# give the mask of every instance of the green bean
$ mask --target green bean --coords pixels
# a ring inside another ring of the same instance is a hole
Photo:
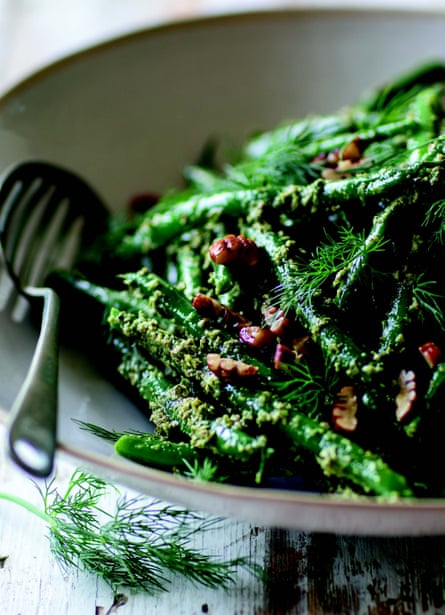
[[[233,301],[227,300],[231,293],[240,294],[239,286],[234,292],[234,289],[237,285],[231,271],[228,267],[214,265],[210,280],[216,295],[221,302],[221,296],[227,293],[225,302],[232,304],[235,302]]]
[[[386,355],[389,353],[403,352],[406,348],[406,330],[413,317],[412,315],[413,295],[413,285],[414,281],[412,276],[408,276],[397,284],[393,300],[383,325],[378,352],[379,355]]]
[[[144,312],[153,317],[163,316],[167,318],[171,318],[178,323],[188,332],[200,337],[203,335],[203,323],[201,318],[197,312],[192,308],[190,299],[186,297],[184,293],[180,291],[174,286],[156,274],[144,268],[137,271],[126,273],[122,278],[130,289],[136,288],[149,304]]]
[[[177,263],[177,276],[176,283],[177,287],[181,289],[186,297],[190,299],[203,290],[203,279],[202,260],[201,255],[188,244],[175,245],[175,259]]]
[[[118,253],[124,256],[130,256],[136,253],[144,253],[165,245],[186,228],[191,228],[202,223],[212,217],[216,219],[223,213],[235,216],[239,215],[255,202],[261,202],[268,199],[270,195],[270,190],[264,189],[256,189],[252,190],[235,190],[209,195],[194,194],[184,201],[168,204],[162,202],[148,211],[134,234],[125,236],[122,243],[118,248]]]
[[[388,404],[388,393],[384,383],[385,363],[382,356],[370,351],[365,347],[358,344],[352,337],[347,334],[338,319],[326,311],[321,310],[316,300],[309,300],[305,294],[298,291],[299,283],[299,269],[288,257],[288,250],[291,243],[286,236],[271,232],[267,227],[251,227],[251,235],[259,245],[266,249],[275,268],[279,282],[282,287],[294,288],[295,292],[292,296],[292,304],[296,317],[320,348],[327,364],[336,372],[340,373],[349,381],[358,384],[360,389],[366,386],[366,393],[362,397],[363,404],[372,409],[376,409]]]
[[[381,139],[387,139],[394,135],[398,135],[415,133],[419,125],[419,119],[422,126],[429,114],[411,112],[411,105],[417,106],[424,94],[420,86],[431,86],[431,90],[439,88],[444,80],[445,66],[437,63],[429,63],[416,70],[404,75],[387,86],[381,87],[369,94],[355,105],[334,116],[308,118],[282,126],[254,137],[247,144],[243,152],[247,157],[257,159],[265,155],[268,150],[272,150],[284,143],[295,142],[306,152],[308,157],[314,157],[322,152],[326,153],[342,147],[357,136],[363,141],[370,142]],[[397,119],[388,123],[382,120],[389,112],[383,113],[391,105],[391,117]],[[424,107],[424,111],[430,111],[431,105]]]
[[[429,142],[439,134],[441,123],[444,116],[443,100],[444,92],[444,84],[435,84],[423,90],[416,96],[412,110],[412,114],[419,128],[409,139],[408,147],[414,148],[422,145],[427,142]]]
[[[196,371],[200,369],[201,365],[199,346],[191,337],[181,338],[178,334],[178,330],[171,326],[167,329],[163,328],[157,320],[144,318],[141,314],[137,315],[132,313],[119,310],[115,308],[111,308],[108,319],[111,328],[117,330],[119,334],[139,343],[151,356],[162,362],[176,372],[180,371],[186,378],[194,378]]]
[[[430,403],[438,397],[440,391],[442,394],[444,390],[445,378],[445,363],[441,362],[436,367],[433,372],[427,391],[425,395],[426,400]]]
[[[336,274],[334,285],[337,289],[335,300],[336,305],[339,309],[343,309],[354,291],[357,287],[357,282],[362,278],[364,270],[369,267],[369,257],[372,252],[374,247],[378,244],[383,245],[384,242],[390,240],[385,235],[389,225],[394,219],[403,214],[410,201],[406,198],[396,199],[375,216],[373,226],[367,236],[360,253],[350,262]]]
[[[257,360],[255,356],[251,355],[238,343],[238,339],[231,334],[218,328],[211,328],[205,325],[202,318],[192,306],[191,302],[176,288],[155,274],[142,270],[124,275],[124,278],[128,284],[132,284],[140,291],[153,301],[153,307],[149,313],[146,308],[143,313],[156,319],[160,316],[170,319],[184,331],[183,340],[187,334],[194,338],[194,345],[198,344],[203,351],[210,352],[218,352],[224,355],[229,354],[240,360],[251,363],[257,367],[261,378],[269,381],[272,377],[271,370],[261,361]]]
[[[134,234],[125,237],[118,250],[118,254],[129,256],[137,252],[145,253],[165,245],[186,228],[191,228],[211,218],[217,219],[223,214],[237,217],[242,215],[253,217],[265,210],[283,209],[283,213],[292,216],[296,215],[304,219],[314,215],[319,211],[326,213],[337,210],[339,201],[345,206],[349,203],[363,203],[368,197],[375,201],[384,197],[388,198],[403,186],[403,192],[407,194],[415,194],[420,198],[425,194],[430,194],[437,185],[443,183],[445,172],[443,168],[444,139],[438,138],[432,147],[426,145],[413,151],[410,155],[412,162],[406,163],[400,168],[389,167],[376,173],[368,173],[337,181],[316,180],[307,186],[288,186],[281,189],[273,188],[264,188],[237,190],[209,195],[193,195],[188,199],[174,203],[167,207],[165,203],[160,203],[149,210]],[[430,164],[434,166],[434,171],[430,168]]]
[[[119,437],[114,446],[117,453],[122,456],[136,462],[156,468],[172,471],[179,469],[185,470],[197,460],[198,456],[196,450],[190,444],[182,442],[178,443],[160,439],[150,434],[124,434]]]
[[[322,465],[324,471],[333,475],[350,480],[375,493],[388,496],[396,492],[396,488],[403,487],[402,494],[407,495],[407,488],[398,474],[393,472],[378,456],[366,452],[357,445],[352,445],[349,440],[339,435],[329,436],[330,431],[320,427],[318,423],[303,415],[293,412],[291,419],[287,423],[287,415],[281,411],[287,407],[284,403],[272,398],[270,392],[250,396],[246,395],[242,396],[237,388],[231,388],[227,399],[236,405],[245,400],[248,408],[254,408],[260,417],[260,423],[266,412],[270,415],[273,411],[273,401],[277,404],[279,428],[297,445],[317,453],[325,448],[328,443],[336,446],[337,464]],[[209,421],[202,416],[202,402],[193,398],[178,396],[178,388],[172,388],[160,374],[152,372],[145,372],[143,390],[147,389],[147,373],[151,374],[149,387],[153,387],[149,397],[161,400],[162,406],[173,421],[179,423],[183,431],[191,437],[194,446],[207,448],[213,441],[215,449],[219,454],[246,459],[259,450],[264,450],[267,442],[264,436],[253,438],[243,431],[235,428],[221,418]],[[270,416],[266,422],[270,424]],[[268,456],[273,453],[269,449]],[[372,461],[373,469],[369,469]]]
[[[286,427],[286,433],[291,437],[293,442],[298,442],[313,452],[326,475],[332,474],[338,477],[343,477],[358,485],[366,492],[387,497],[393,495],[412,496],[413,493],[404,476],[393,470],[384,462],[380,456],[364,450],[353,442],[337,434],[317,421],[296,414]]]
[[[409,159],[399,166],[389,166],[372,173],[353,175],[351,178],[328,181],[319,180],[306,187],[298,187],[290,188],[286,199],[281,199],[282,204],[290,208],[288,215],[314,214],[320,211],[327,212],[336,211],[340,202],[344,206],[362,204],[363,208],[371,203],[375,203],[384,198],[389,200],[402,194],[408,195],[412,201],[432,195],[443,186],[445,171],[443,157],[445,150],[445,138],[441,137],[436,139],[433,143],[427,144],[410,152]]]
[[[352,130],[329,136],[319,140],[311,140],[296,144],[300,153],[307,161],[311,161],[320,155],[343,150],[344,147],[357,138],[365,147],[371,143],[387,141],[394,137],[399,137],[399,148],[406,149],[407,145],[407,137],[403,142],[403,148],[401,148],[400,135],[403,134],[407,136],[411,134],[415,134],[419,128],[419,121],[413,114],[405,113],[401,118],[385,124],[378,124],[369,128],[357,125],[351,126]],[[267,151],[262,151],[259,146],[260,140],[251,149],[248,153],[258,160],[260,152],[263,157],[267,156]],[[287,132],[283,129],[280,141],[284,141],[285,136],[293,143],[293,132],[291,128]],[[269,146],[272,152],[278,146],[273,140]],[[282,142],[281,147],[284,146]]]
[[[345,112],[330,116],[319,116],[311,117],[281,126],[270,131],[264,132],[258,135],[254,136],[248,141],[243,150],[243,157],[250,159],[256,159],[262,157],[268,151],[285,143],[296,142],[304,146],[316,141],[323,140],[338,135],[344,135],[345,132],[351,131],[355,124],[355,117],[346,110]]]

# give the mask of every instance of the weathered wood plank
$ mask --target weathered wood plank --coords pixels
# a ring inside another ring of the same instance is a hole
[[[24,614],[55,615],[61,613],[68,615],[105,615],[113,603],[113,596],[106,584],[87,574],[81,574],[74,570],[64,574],[56,563],[50,552],[46,526],[40,519],[11,503],[0,501],[0,611],[8,615],[19,613]],[[263,586],[260,580],[245,571],[240,571],[235,583],[228,592],[221,588],[213,590],[194,585],[180,577],[174,577],[171,582],[170,591],[156,596],[129,595],[124,611],[126,615],[137,615],[155,612],[160,615],[203,613],[209,612],[213,615],[226,615],[233,613],[261,612],[263,601]],[[191,543],[192,547],[221,558],[248,557],[253,564],[262,564],[265,548],[266,532],[237,521],[223,520],[218,529],[195,535]],[[10,463],[2,450],[0,457],[0,489],[17,494],[35,503],[39,503],[39,494],[32,480]],[[62,493],[74,467],[59,461],[55,485]],[[110,502],[116,496],[110,494]],[[0,429],[0,438],[5,436]]]
[[[360,615],[404,615],[418,613],[436,614],[445,612],[445,537],[399,538],[337,536],[325,534],[309,534],[279,530],[270,530],[266,561],[271,578],[265,590],[266,612],[285,615],[309,613],[315,615],[343,614]]]
[[[145,613],[188,615],[301,615],[400,615],[415,614],[436,615],[445,612],[445,536],[392,538],[337,536],[251,526],[245,523],[226,519],[217,530],[195,536],[192,546],[223,558],[247,556],[252,563],[263,565],[267,575],[264,582],[242,570],[228,592],[221,589],[210,590],[190,583],[178,577],[172,580],[170,591],[157,596],[129,595],[124,608],[115,610],[130,615]],[[114,600],[110,589],[91,575],[71,571],[64,575],[50,553],[46,528],[42,521],[10,503],[0,501],[0,611],[8,615],[35,613],[39,615],[107,615]],[[1,448],[0,461],[0,489],[16,493],[35,502],[40,501],[34,482],[10,463]],[[74,468],[65,462],[58,462],[57,487],[63,490]],[[0,428],[0,438],[5,435]]]

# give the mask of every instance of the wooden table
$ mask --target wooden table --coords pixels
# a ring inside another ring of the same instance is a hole
[[[0,612],[6,615],[104,615],[117,612],[124,614],[193,615],[208,613],[212,615],[321,614],[399,615],[445,613],[445,537],[417,538],[371,538],[286,531],[229,520],[209,535],[196,535],[192,546],[226,558],[245,556],[265,569],[269,577],[264,583],[242,570],[230,591],[206,589],[175,578],[169,592],[154,596],[128,594],[126,605],[112,607],[113,597],[108,587],[96,578],[73,570],[64,575],[50,553],[45,523],[10,503],[0,501]],[[107,0],[84,0],[74,3],[45,0],[41,2],[0,0],[0,89],[6,89],[23,76],[49,61],[100,39],[165,19],[178,18],[227,10],[273,6],[275,2],[184,1],[166,0],[150,2],[137,0],[127,3],[111,3]],[[36,485],[7,459],[2,446],[0,450],[0,489],[16,493],[35,501],[39,500]],[[63,489],[74,468],[65,459],[58,459],[55,481],[57,488]],[[0,437],[4,442],[4,433],[0,429]]]
[[[409,538],[387,538],[328,535],[253,526],[233,520],[225,520],[218,529],[209,533],[196,535],[191,545],[210,554],[227,558],[243,556],[264,568],[268,577],[264,583],[241,569],[231,590],[210,590],[175,577],[168,592],[153,596],[126,593],[127,603],[116,610],[123,615],[138,615],[155,613],[159,615],[196,615],[207,613],[212,615],[321,614],[399,615],[445,613],[445,537]],[[113,596],[106,584],[91,575],[73,570],[64,575],[49,550],[47,527],[38,518],[10,503],[0,501],[0,612],[6,615],[104,615],[112,612]],[[10,462],[3,450],[0,460],[0,489],[19,494],[38,504],[39,496],[34,482]],[[74,467],[64,459],[58,459],[55,485],[62,492]]]

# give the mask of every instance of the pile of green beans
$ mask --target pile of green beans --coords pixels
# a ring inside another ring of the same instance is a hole
[[[207,145],[200,160],[184,169],[184,185],[156,198],[124,220],[113,220],[96,254],[87,256],[76,274],[60,274],[59,281],[99,307],[101,332],[116,365],[116,373],[137,396],[154,427],[153,432],[111,434],[117,453],[137,462],[194,478],[262,487],[279,487],[390,498],[444,496],[445,486],[439,467],[445,423],[445,364],[440,351],[445,348],[445,233],[445,65],[431,62],[403,75],[330,116],[309,116],[251,137],[234,157],[221,163],[221,154],[213,143]]]

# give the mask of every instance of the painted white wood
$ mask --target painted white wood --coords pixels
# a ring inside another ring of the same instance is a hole
[[[106,584],[92,575],[75,570],[62,572],[49,549],[47,528],[40,519],[11,503],[0,500],[0,613],[8,615],[109,615],[116,612],[123,615],[203,615],[268,615],[333,614],[422,613],[432,615],[445,612],[445,537],[403,538],[358,537],[308,533],[253,526],[232,520],[224,520],[217,530],[195,534],[190,546],[225,559],[244,556],[267,571],[268,577],[264,582],[242,570],[229,590],[204,588],[177,577],[173,578],[167,592],[153,596],[128,593],[126,604],[116,610],[110,610],[113,603],[112,593]],[[13,465],[6,455],[4,428],[0,427],[0,490],[19,495],[35,503],[39,503],[39,495],[34,481]],[[55,486],[62,494],[75,467],[58,459]],[[104,506],[112,506],[115,496],[111,490]]]
[[[106,584],[98,580],[92,575],[73,570],[65,575],[50,552],[47,527],[43,521],[12,503],[0,500],[0,557],[5,559],[0,570],[0,611],[5,614],[72,615],[99,615],[102,609],[104,615],[113,603],[113,596]],[[194,585],[179,577],[172,579],[169,591],[152,597],[140,594],[134,595],[129,594],[125,610],[126,615],[149,613],[165,614],[178,613],[188,614],[209,612],[213,615],[226,615],[239,612],[248,613],[256,603],[260,609],[263,599],[262,583],[247,572],[241,570],[237,581],[228,592],[222,589],[212,590]],[[230,558],[241,556],[250,557],[256,564],[262,564],[265,548],[266,534],[264,530],[255,530],[247,524],[231,521],[223,521],[219,529],[196,535],[190,545],[217,557]],[[19,495],[39,505],[40,497],[35,480],[14,466],[7,456],[3,444],[0,459],[0,490]],[[66,462],[57,460],[55,487],[62,493],[72,472],[75,468]],[[5,443],[5,434],[3,426],[0,430],[0,442]],[[112,506],[115,496],[111,490],[108,505]]]

